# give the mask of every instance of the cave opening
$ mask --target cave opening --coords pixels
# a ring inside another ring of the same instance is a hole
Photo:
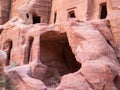
[[[56,87],[58,86],[60,82],[61,76],[64,76],[66,74],[73,73],[79,70],[81,66],[81,64],[76,61],[75,56],[72,52],[71,48],[68,41],[67,36],[65,33],[61,34],[59,34],[55,32],[48,32],[46,33],[41,35],[40,40],[40,59],[43,64],[47,66],[47,70],[43,81],[48,88],[52,87]]]

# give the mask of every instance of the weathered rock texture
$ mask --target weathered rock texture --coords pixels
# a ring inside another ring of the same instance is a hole
[[[7,54],[7,58],[5,63],[6,67],[5,68],[5,72],[8,78],[14,86],[11,90],[120,90],[120,67],[119,60],[120,54],[119,47],[120,49],[119,42],[120,38],[119,31],[119,20],[120,22],[119,11],[120,5],[119,0],[75,0],[77,1],[69,0],[51,0],[53,1],[47,0],[12,0],[11,3],[10,15],[9,16],[11,19],[5,24],[0,26],[0,49],[4,50]],[[3,16],[2,20],[4,20],[5,16]],[[50,23],[49,25],[44,23]],[[0,13],[3,14],[3,12]],[[6,10],[7,10],[2,6]]]
[[[1,90],[4,89],[5,85],[5,80],[4,67],[4,63],[7,57],[7,56],[5,52],[0,50],[0,81],[1,83],[0,88]]]
[[[27,22],[25,23],[33,23],[33,16],[39,16],[41,20],[42,23],[49,23],[50,11],[51,5],[50,0],[25,0],[27,1],[23,0],[21,1],[17,0],[16,1],[12,3],[12,7],[11,11],[12,11],[15,13],[11,13],[11,18],[15,16],[18,16],[22,18]],[[17,4],[18,2],[19,4],[20,5]],[[16,12],[14,12],[15,10]]]
[[[10,12],[11,4],[11,0],[0,0],[0,24],[2,24],[6,23],[9,19]]]
[[[11,69],[6,69],[7,73],[8,76],[12,77],[12,81],[15,86],[15,90],[19,90],[19,87],[23,86],[23,90],[26,89],[24,90],[31,88],[36,88],[39,90],[43,90],[46,88],[50,89],[54,87],[56,90],[60,90],[69,89],[74,90],[75,88],[79,90],[119,90],[119,79],[120,71],[119,73],[120,67],[119,62],[118,62],[114,48],[113,41],[113,37],[109,29],[106,24],[107,21],[98,20],[96,21],[87,21],[85,22],[77,20],[72,20],[68,22],[54,25],[50,26],[48,26],[44,24],[28,25],[24,25],[20,20],[21,19],[15,18],[19,21],[13,22],[14,20],[7,23],[4,27],[4,31],[2,32],[2,36],[6,38],[2,38],[3,48],[9,55],[9,47],[10,45],[6,43],[12,42],[12,48],[10,58],[7,59],[8,64],[10,63],[17,62],[19,66],[20,65],[29,63],[29,65],[25,65]],[[7,34],[8,30],[9,31],[14,33],[15,34],[11,36],[7,36],[11,34]],[[30,82],[27,80],[31,80],[37,83],[32,86],[30,85],[34,82]],[[15,35],[16,36],[20,39],[14,39]],[[7,26],[14,28],[12,30]],[[17,35],[17,30],[19,30],[19,34]],[[37,87],[39,82],[41,86]],[[18,80],[17,83],[13,79]],[[19,52],[19,54],[18,54],[14,52]],[[24,38],[22,37],[25,36]],[[8,45],[3,45],[6,44]],[[28,79],[23,79],[26,78]],[[35,80],[38,79],[40,80]]]

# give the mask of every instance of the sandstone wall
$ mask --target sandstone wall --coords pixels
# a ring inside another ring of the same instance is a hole
[[[119,32],[120,24],[120,4],[119,0],[77,0],[52,0],[52,7],[51,18],[50,15],[50,6],[51,8],[50,0],[20,0],[22,1],[16,0],[12,0],[12,3],[10,17],[12,18],[17,16],[21,18],[16,18],[4,25],[3,31],[1,32],[0,39],[0,48],[10,54],[8,58],[11,64],[15,61],[21,65],[13,70],[12,78],[17,82],[13,83],[17,86],[19,86],[17,90],[21,90],[21,87],[29,89],[34,86],[33,90],[36,88],[42,88],[40,87],[48,88],[51,83],[57,86],[56,90],[61,90],[65,89],[72,90],[94,90],[92,89],[99,90],[115,90],[120,89],[120,85],[119,81],[120,75],[120,66],[118,60],[116,60],[120,58],[120,30]],[[105,2],[107,3],[107,18],[108,24],[106,25],[106,20],[95,20],[87,21],[85,20],[92,19],[100,19],[100,4]],[[42,18],[42,23],[48,23],[50,18],[50,23],[54,23],[54,14],[56,11],[57,17],[56,22],[60,24],[54,24],[53,26],[49,26],[45,24],[30,24],[33,20],[31,16],[36,15]],[[2,20],[7,21],[9,16],[9,9],[10,3],[5,0],[3,6],[2,4],[2,8],[1,17],[3,14]],[[71,69],[78,65],[71,65],[71,60],[72,55],[70,55],[67,49],[71,50],[70,49],[71,47],[72,52],[75,56],[75,60],[82,66],[73,72],[67,72]],[[68,20],[68,12],[75,10],[75,15],[78,19],[73,20],[63,23],[64,21]],[[63,32],[66,33],[65,39],[68,38],[67,43],[70,47],[66,46],[66,39],[64,42],[64,37]],[[38,79],[43,80],[43,82],[36,80]],[[12,48],[9,47],[12,42]],[[24,66],[20,66],[23,64],[28,64]],[[30,25],[23,24],[25,22]],[[48,85],[47,87],[44,86],[44,84]],[[59,78],[62,76],[61,80],[61,82]],[[79,21],[84,19],[85,21]],[[115,55],[117,51],[117,56]],[[63,46],[65,43],[65,47]],[[23,20],[19,19],[22,18]],[[4,18],[7,17],[7,19]],[[16,78],[13,77],[16,76]]]
[[[15,16],[19,16],[19,12],[20,14],[19,9],[25,2],[25,0],[12,0],[11,3],[11,7],[10,18],[14,17]]]
[[[118,0],[111,0],[111,4],[112,10],[109,14],[107,18],[110,22],[110,27],[113,34],[114,39],[114,43],[116,47],[117,51],[117,55],[119,59],[120,57],[120,1]]]
[[[35,15],[39,16],[41,19],[41,23],[49,23],[50,12],[51,8],[51,0],[32,0],[29,2],[29,6],[27,7],[27,11],[26,11],[30,16],[31,18],[29,20],[31,19],[32,21],[32,16]]]
[[[11,0],[1,0],[0,3],[1,8],[0,9],[1,10],[0,13],[1,14],[0,17],[0,24],[4,24],[5,23],[9,20],[9,16],[11,5]]]
[[[111,1],[109,0],[92,0],[92,4],[90,1],[89,3],[89,7],[93,7],[88,9],[90,9],[90,11],[94,12],[90,15],[91,19],[100,19],[101,8],[100,5],[104,3],[106,3],[107,9],[107,14],[108,14],[110,13],[112,9],[111,5]],[[107,16],[108,16],[108,15],[107,15]]]
[[[87,0],[75,0],[73,3],[73,0],[58,0],[60,1],[56,0],[53,0],[52,3],[51,16],[50,23],[54,23],[54,13],[56,12],[57,13],[57,17],[56,22],[59,23],[57,22],[62,22],[63,20],[63,22],[67,20],[68,18],[68,12],[73,11],[74,9],[76,17],[81,20],[86,20],[87,18],[87,2],[88,4]]]
[[[50,0],[24,0],[18,1],[20,0],[14,0],[13,2],[12,0],[11,12],[10,16],[11,18],[15,16],[18,16],[22,18],[27,22],[25,23],[32,24],[33,22],[33,15],[35,15],[41,17],[41,23],[48,23],[49,21],[49,19],[50,15],[49,17],[51,7],[51,3]]]
[[[4,28],[4,25],[2,29],[4,30],[1,32],[0,39],[1,39],[0,42],[1,46],[0,44],[0,49],[4,50],[5,51],[6,51],[8,57],[7,58],[7,63],[8,61],[10,65],[11,64],[15,62],[19,63],[20,65],[21,61],[23,64],[22,57],[23,57],[22,50],[22,45],[24,44],[25,38],[24,40],[24,35],[26,32],[26,30],[21,29],[25,26],[22,26],[22,28],[20,23],[22,22],[21,19],[19,19],[20,22],[15,23],[13,22],[18,20],[18,18],[13,18],[15,19],[11,19],[8,23],[4,24],[5,26]],[[14,27],[17,25],[19,27]],[[11,25],[8,24],[11,23]]]
[[[20,57],[21,59],[20,54],[21,53],[20,48],[21,48],[19,42],[20,44],[18,37],[19,39],[19,32],[20,34],[19,28],[14,29],[16,28],[14,28],[10,28],[14,30],[6,29],[5,28],[2,34],[2,48],[5,52],[6,50],[7,56],[11,57],[7,60],[7,65],[8,63],[11,64],[15,62],[15,61],[19,63],[21,61]],[[16,54],[16,51],[18,53],[19,51],[19,54]],[[9,45],[12,43],[12,46]],[[10,48],[11,47],[13,48]]]
[[[81,20],[96,19],[100,19],[101,9],[101,4],[106,3],[107,12],[107,16],[114,10],[118,8],[119,8],[119,3],[115,3],[120,1],[106,0],[83,0],[85,1],[81,0],[77,0],[73,2],[72,0],[64,0],[56,1],[58,0],[53,0],[52,3],[51,16],[50,23],[54,23],[55,13],[57,14],[56,18],[57,16],[56,22],[63,22],[67,20],[68,18],[68,12],[74,10],[75,12],[76,18],[80,19]]]

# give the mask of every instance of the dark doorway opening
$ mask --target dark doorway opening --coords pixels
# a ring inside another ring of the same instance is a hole
[[[29,14],[26,14],[26,17],[29,18]]]
[[[100,10],[101,8],[100,13],[100,19],[105,19],[107,15],[107,7],[106,3],[102,3],[100,6]]]
[[[76,18],[75,13],[74,11],[69,11],[68,13],[68,17],[71,18]]]
[[[6,66],[10,65],[11,55],[12,46],[13,46],[12,40],[5,42],[4,47],[3,48],[5,52],[6,50],[7,55]]]
[[[57,15],[56,11],[54,14],[54,23],[56,23]]]
[[[75,57],[73,53],[72,52],[71,47],[69,45],[68,38],[67,40],[67,36],[64,32],[64,34],[58,34],[55,32],[48,32],[46,33],[41,35],[40,40],[40,59],[42,63],[48,67],[46,72],[45,77],[43,81],[48,88],[57,87],[59,85],[61,77],[62,76],[69,73],[73,73],[80,69],[81,65],[81,64],[77,62]]]
[[[41,23],[41,17],[37,16],[38,15],[33,15],[33,24],[40,23]]]
[[[28,45],[26,55],[25,57],[27,57],[24,63],[24,64],[28,64],[31,60],[32,62],[32,46],[34,39],[33,37],[30,37],[28,41]]]

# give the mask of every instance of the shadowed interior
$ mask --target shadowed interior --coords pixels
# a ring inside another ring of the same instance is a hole
[[[10,64],[11,56],[12,44],[13,46],[12,40],[10,40],[4,43],[4,47],[3,48],[5,52],[6,50],[7,55],[6,66],[8,66]]]
[[[45,77],[43,81],[46,85],[46,86],[50,87],[54,87],[58,86],[58,85],[60,82],[61,76],[62,76],[69,73],[73,73],[80,69],[81,65],[81,64],[77,62],[73,53],[72,52],[71,47],[70,47],[68,42],[67,35],[65,33],[61,34],[54,32],[48,32],[46,33],[41,35],[40,40],[40,59],[43,64],[47,66],[47,69]]]

